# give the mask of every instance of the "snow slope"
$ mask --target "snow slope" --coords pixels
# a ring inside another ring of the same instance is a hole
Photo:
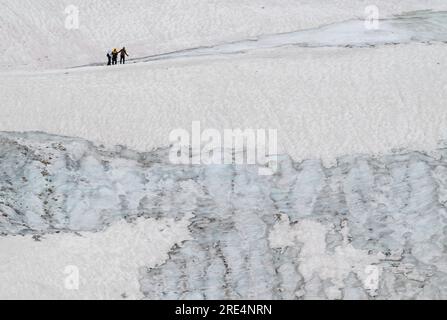
[[[190,131],[192,121],[199,120],[203,128],[278,128],[280,150],[291,155],[295,159],[322,158],[330,162],[340,155],[356,153],[379,153],[402,147],[429,151],[435,149],[438,141],[446,137],[447,110],[444,105],[447,100],[447,58],[444,44],[411,44],[366,49],[288,48],[249,53],[244,55],[159,61],[113,68],[98,67],[52,72],[13,75],[7,74],[0,75],[1,109],[0,128],[5,131],[21,131],[34,130],[57,134],[81,137],[110,145],[121,144],[142,151],[169,145],[169,133],[179,127]]]
[[[228,0],[224,1],[216,0],[73,0],[0,0],[0,54],[2,58],[0,62],[0,70],[48,68],[72,66],[103,61],[106,50],[112,47],[127,46],[132,57],[140,57],[224,42],[240,40],[265,34],[296,31],[365,16],[365,7],[371,5],[371,1],[361,0],[340,0],[336,1],[316,0]],[[447,3],[443,0],[411,0],[401,1],[377,0],[372,3],[379,8],[381,18],[408,11],[429,9],[438,10],[447,10]],[[64,11],[71,4],[79,8],[79,30],[69,30],[65,28],[66,15]]]
[[[73,233],[48,234],[36,238],[31,235],[21,236],[9,236],[0,238],[0,299],[138,299],[144,297],[140,291],[139,268],[152,267],[161,264],[168,258],[168,253],[173,246],[189,238],[188,219],[177,221],[170,219],[142,219],[129,224],[123,220],[117,222],[102,232],[94,233],[85,232]]]

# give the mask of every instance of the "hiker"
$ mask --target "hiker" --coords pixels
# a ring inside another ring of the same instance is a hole
[[[117,49],[115,47],[112,51],[112,65],[116,65],[117,63],[118,53],[119,53]]]
[[[107,56],[108,60],[107,65],[110,66],[112,62],[112,55],[111,51],[109,51],[107,52]]]
[[[125,64],[125,57],[128,56],[127,52],[125,47],[124,47],[119,51],[120,55],[120,64]]]

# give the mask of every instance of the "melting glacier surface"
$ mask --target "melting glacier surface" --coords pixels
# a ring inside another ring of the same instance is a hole
[[[140,269],[140,288],[145,297],[151,299],[380,299],[447,299],[447,148],[442,146],[431,155],[415,151],[402,151],[380,156],[352,155],[339,158],[335,166],[327,168],[319,160],[293,161],[287,156],[280,156],[278,172],[271,176],[260,176],[255,165],[174,165],[169,162],[167,148],[146,152],[136,152],[121,146],[103,147],[82,139],[30,132],[26,133],[0,133],[0,241],[6,236],[27,234],[38,235],[57,232],[102,231],[117,220],[135,221],[138,217],[188,219],[191,239],[171,249],[168,261],[160,265]]]

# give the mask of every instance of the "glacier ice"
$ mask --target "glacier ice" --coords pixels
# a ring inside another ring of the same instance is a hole
[[[351,155],[339,158],[334,166],[325,168],[319,160],[292,161],[288,156],[281,156],[276,175],[259,177],[257,167],[252,165],[173,165],[168,162],[168,149],[160,149],[149,152],[135,152],[122,146],[110,147],[98,146],[86,140],[39,133],[0,133],[0,234],[4,236],[27,234],[39,235],[56,232],[101,231],[118,219],[132,221],[139,217],[189,219],[191,239],[173,247],[165,264],[140,270],[141,292],[149,299],[300,299],[316,298],[331,299],[380,299],[447,298],[447,148],[440,146],[433,155],[412,151],[401,151],[379,156]],[[370,270],[377,270],[377,288],[369,287],[367,282]]]

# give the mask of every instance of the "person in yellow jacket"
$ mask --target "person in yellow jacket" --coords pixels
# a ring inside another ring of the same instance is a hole
[[[116,65],[117,64],[118,54],[119,53],[117,49],[115,47],[112,51],[112,65]]]

